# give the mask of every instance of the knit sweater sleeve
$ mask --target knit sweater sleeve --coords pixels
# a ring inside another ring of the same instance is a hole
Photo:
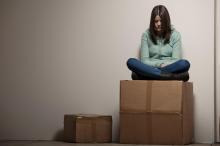
[[[167,57],[165,61],[164,59],[164,63],[168,65],[169,64],[171,64],[179,60],[180,59],[181,59],[182,44],[181,40],[181,36],[179,32],[175,31],[171,36],[170,42],[169,45],[171,45],[172,49],[172,56],[168,58]]]
[[[148,39],[150,39],[148,34],[149,33],[145,32],[142,34],[141,45],[141,51],[140,49],[141,53],[141,62],[143,62],[145,64],[155,67],[160,67],[160,66],[163,62],[162,60],[153,58],[150,58],[149,53]]]

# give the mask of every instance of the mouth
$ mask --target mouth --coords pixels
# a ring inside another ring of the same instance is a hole
[[[163,29],[160,27],[155,29],[158,31],[161,31]]]

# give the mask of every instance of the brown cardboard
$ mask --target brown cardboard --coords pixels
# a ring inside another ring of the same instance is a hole
[[[64,118],[64,140],[68,142],[88,143],[95,143],[93,142],[102,143],[111,142],[112,140],[112,118],[111,116],[91,115],[65,115]]]
[[[151,121],[150,114],[142,113],[131,113],[121,112],[120,115],[120,143],[131,144],[150,144],[151,134]]]
[[[189,143],[188,141],[184,141],[182,133],[183,133],[182,116],[176,113],[171,113],[167,114],[161,113],[131,113],[121,112],[120,115],[120,143],[145,144],[162,144],[166,145],[177,144],[185,144]]]
[[[182,115],[184,116],[183,121],[183,129],[184,141],[186,141],[191,142],[193,137],[194,131],[193,132],[194,127],[193,122],[194,121],[193,114],[194,116],[193,109],[193,102],[194,104],[193,98],[194,100],[193,95],[193,84],[189,82],[185,82],[185,85],[184,83],[183,88],[185,92],[183,92],[183,98],[184,96],[182,103],[183,107],[182,111],[183,109],[183,113]]]
[[[73,123],[76,123],[76,115],[64,115],[64,141],[69,142],[74,142],[75,140],[76,134],[75,136],[76,132],[75,132],[76,130],[76,124]]]
[[[137,80],[124,80],[120,82],[120,111],[138,111],[142,112],[145,111],[150,112],[154,111],[171,112],[182,112],[182,97],[183,92],[185,92],[182,87],[185,82],[179,81],[157,81]]]
[[[174,113],[166,113],[168,114],[162,113],[152,113],[152,121],[151,125],[152,131],[151,129],[152,134],[152,138],[151,143],[154,144],[166,144],[166,145],[170,144],[175,145],[188,143],[189,142],[184,142],[183,139],[184,135],[183,134],[183,118],[180,114]]]
[[[188,82],[176,81],[121,81],[120,88],[121,86],[120,99],[120,143],[145,144],[184,144],[188,144],[192,142],[193,134],[193,88],[192,83]]]

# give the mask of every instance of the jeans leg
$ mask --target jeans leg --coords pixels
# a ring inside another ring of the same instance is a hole
[[[130,58],[129,60],[128,58],[127,65],[129,69],[137,74],[141,75],[142,76],[155,78],[159,78],[160,76],[161,70],[157,68],[147,65],[143,63],[137,59],[133,58]]]
[[[161,67],[161,71],[169,73],[179,73],[186,72],[188,71],[190,67],[190,63],[186,60],[184,59],[180,59],[182,60],[179,60],[173,63],[162,68]]]

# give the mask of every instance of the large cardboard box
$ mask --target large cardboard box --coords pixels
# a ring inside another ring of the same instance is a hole
[[[103,143],[112,142],[112,116],[94,115],[84,115],[80,114],[78,115],[64,115],[64,140],[67,142],[88,143]]]
[[[125,80],[120,82],[120,143],[148,144],[188,144],[192,142],[193,134],[193,88],[192,83],[188,82],[176,81],[145,81],[135,80],[129,81]]]

